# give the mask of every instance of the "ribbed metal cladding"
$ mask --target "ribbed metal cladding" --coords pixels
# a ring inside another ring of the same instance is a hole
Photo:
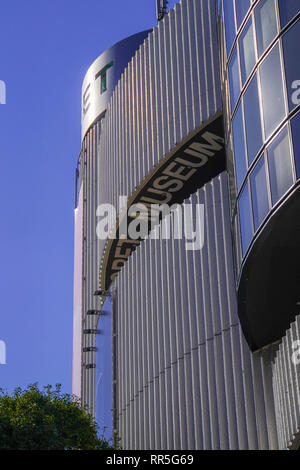
[[[278,448],[271,373],[272,351],[265,351],[252,355],[243,337],[237,315],[231,244],[228,179],[224,173],[191,196],[189,202],[205,204],[205,240],[203,250],[187,252],[183,240],[145,240],[132,255],[116,279],[116,368],[115,401],[118,433],[124,449],[260,449]],[[98,151],[100,171],[98,175],[99,202],[112,204],[117,208],[119,195],[130,196],[152,169],[171,149],[191,132],[222,109],[220,88],[215,6],[215,0],[184,0],[175,6],[149,35],[125,70],[113,94],[103,121]],[[85,384],[86,396],[93,393],[92,372]]]
[[[300,448],[300,374],[299,353],[297,356],[300,346],[300,318],[298,315],[295,321],[287,332],[278,348],[273,365],[273,385],[275,401],[276,419],[278,432],[279,448],[284,449],[290,448],[295,449]]]
[[[215,0],[186,0],[176,5],[145,40],[124,72],[111,98],[103,124],[103,132],[100,140],[99,153],[101,171],[99,184],[101,200],[117,207],[119,195],[131,195],[137,185],[141,183],[153,167],[178,143],[192,131],[221,109],[221,96],[220,92],[218,54],[216,31]]]
[[[277,448],[276,424],[273,406],[270,353],[251,354],[242,334],[237,315],[234,291],[227,174],[223,173],[185,202],[205,204],[205,236],[204,247],[198,251],[186,251],[184,240],[146,239],[134,253],[117,278],[116,289],[118,298],[117,321],[117,428],[124,449],[262,449]]]
[[[79,166],[80,170],[79,179],[80,185],[83,184],[83,244],[82,251],[83,255],[82,304],[82,344],[83,348],[95,346],[95,334],[84,334],[84,329],[93,329],[97,328],[97,319],[93,316],[86,314],[89,309],[99,309],[99,299],[93,295],[98,287],[100,252],[101,245],[96,233],[96,210],[99,204],[99,184],[98,186],[99,174],[98,143],[101,130],[102,119],[94,123],[87,133],[83,141],[81,153],[79,159]],[[82,403],[88,406],[89,411],[94,415],[95,409],[95,369],[91,368],[86,369],[86,365],[95,364],[95,351],[89,352],[82,352]]]

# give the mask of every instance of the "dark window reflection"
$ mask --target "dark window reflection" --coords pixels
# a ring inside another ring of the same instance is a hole
[[[260,57],[277,35],[277,24],[276,15],[275,4],[274,0],[261,0],[258,4],[255,10],[255,15],[257,38],[258,53]]]
[[[237,102],[240,92],[241,88],[240,83],[239,69],[237,51],[235,47],[235,50],[231,59],[228,69],[229,79],[230,91],[231,107],[232,112]]]
[[[255,167],[250,176],[252,198],[253,214],[255,230],[257,229],[269,211],[269,207],[267,187],[265,165],[264,154],[260,159],[258,163]]]
[[[235,213],[233,219],[233,223],[234,243],[234,247],[236,266],[236,275],[238,276],[242,259],[241,248],[241,238],[239,228],[238,218],[237,213]]]
[[[244,28],[241,36],[239,41],[240,51],[241,70],[242,80],[243,85],[247,79],[255,64],[256,60],[254,46],[254,41],[253,26],[251,18],[247,24]]]
[[[225,26],[226,42],[227,50],[227,54],[228,56],[235,38],[236,33],[234,15],[234,11],[233,0],[225,0],[224,3],[224,12]]]
[[[248,184],[247,182],[241,194],[239,200],[239,213],[241,233],[242,245],[242,251],[244,256],[249,246],[253,236],[251,217],[250,201]]]
[[[300,70],[299,49],[300,27],[300,20],[283,36],[283,46],[285,67],[287,84],[287,88],[289,104],[290,111],[300,104]]]
[[[300,12],[300,1],[298,0],[279,0],[279,6],[281,25],[283,27],[298,13]]]
[[[276,46],[263,62],[260,69],[261,85],[263,112],[264,123],[266,138],[268,138],[285,116],[285,109],[282,74],[279,50],[278,46]]]
[[[236,5],[236,12],[237,24],[237,28],[239,28],[242,22],[246,15],[246,14],[250,7],[250,0],[236,0],[235,7]]]
[[[296,170],[297,179],[300,179],[300,113],[298,113],[293,119],[291,122],[293,140],[294,154]]]
[[[243,124],[242,115],[242,109],[240,105],[233,121],[233,136],[234,150],[235,168],[237,188],[238,192],[241,187],[242,182],[245,177],[247,169],[246,162],[245,145]]]
[[[287,128],[284,128],[268,148],[268,159],[270,180],[272,200],[272,204],[275,204],[293,184],[293,175],[291,154],[290,147],[290,142]]]
[[[246,136],[248,155],[248,162],[250,166],[255,157],[259,151],[262,145],[262,137],[261,124],[259,102],[258,92],[257,77],[255,76],[250,83],[245,92],[244,97],[245,124],[246,132]]]

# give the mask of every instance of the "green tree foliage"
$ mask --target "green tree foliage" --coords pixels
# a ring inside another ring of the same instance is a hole
[[[99,439],[97,435],[98,428],[94,419],[80,404],[79,400],[68,394],[61,394],[61,386],[57,384],[54,390],[49,384],[41,391],[35,383],[24,389],[16,388],[11,396],[0,388],[0,449],[13,450],[90,450],[111,449],[110,443],[103,438]]]

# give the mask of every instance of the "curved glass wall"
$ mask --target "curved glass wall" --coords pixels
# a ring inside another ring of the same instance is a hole
[[[237,265],[237,276],[239,276],[242,263],[246,257],[252,242],[272,212],[278,207],[300,178],[300,62],[298,58],[298,46],[300,35],[300,0],[221,0],[218,2],[220,17],[220,34],[222,53],[224,100],[226,107],[226,133],[227,151],[230,161],[228,167],[231,172],[233,227]]]

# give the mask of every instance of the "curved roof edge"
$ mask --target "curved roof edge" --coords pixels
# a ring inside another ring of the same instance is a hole
[[[152,30],[149,29],[130,36],[118,42],[102,53],[90,66],[84,78],[82,86],[81,111],[81,120],[82,140],[91,125],[106,109],[111,96],[116,85],[122,73],[141,44]]]

